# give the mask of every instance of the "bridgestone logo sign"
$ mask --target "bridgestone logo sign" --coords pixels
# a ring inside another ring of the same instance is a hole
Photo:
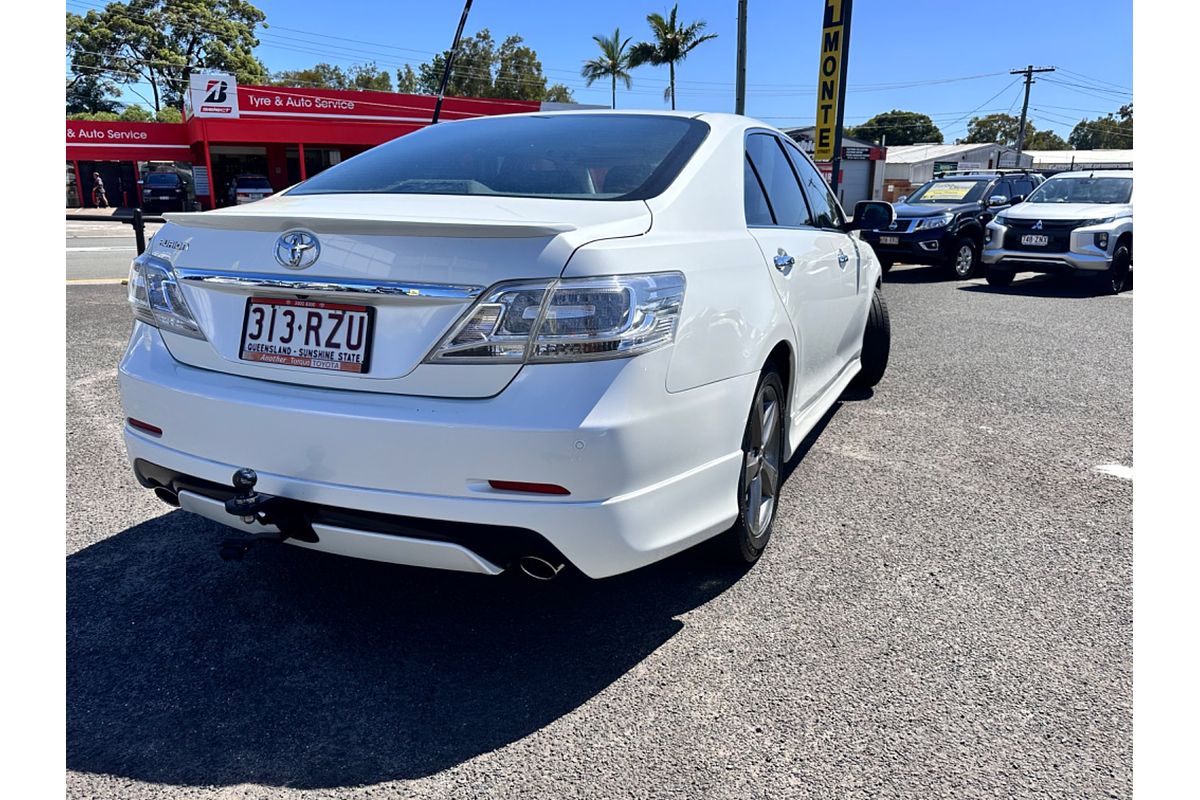
[[[197,117],[239,118],[238,94],[236,81],[232,76],[215,74],[203,74],[193,73],[190,77],[190,87],[187,104],[191,114]]]
[[[816,119],[814,161],[831,161],[834,155],[835,130],[837,125],[844,44],[844,32],[843,0],[826,0],[824,15],[818,85],[818,101]]]

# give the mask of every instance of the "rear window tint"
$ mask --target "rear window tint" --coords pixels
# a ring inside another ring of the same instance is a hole
[[[524,196],[590,200],[643,199],[660,194],[676,177],[708,133],[708,124],[684,117],[613,114],[570,114],[566,115],[500,116],[431,126],[399,138],[336,165],[294,188],[289,194],[376,193]]]

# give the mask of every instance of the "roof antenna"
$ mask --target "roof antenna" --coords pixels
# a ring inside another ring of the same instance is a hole
[[[466,0],[461,18],[457,29],[452,47],[446,60],[445,66],[439,89],[431,124],[438,124],[445,92],[460,42],[464,27],[472,4],[472,0]]]

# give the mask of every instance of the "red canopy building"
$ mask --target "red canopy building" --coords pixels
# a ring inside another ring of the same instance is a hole
[[[192,75],[182,123],[66,121],[67,206],[94,207],[94,175],[101,175],[110,206],[141,206],[143,180],[148,172],[176,172],[187,188],[189,202],[208,209],[232,203],[231,188],[238,175],[264,176],[277,192],[353,155],[430,124],[436,99],[428,96],[378,92],[235,85],[233,77],[222,75]],[[445,121],[491,115],[537,111],[554,104],[526,101],[449,97],[444,102],[440,118]]]

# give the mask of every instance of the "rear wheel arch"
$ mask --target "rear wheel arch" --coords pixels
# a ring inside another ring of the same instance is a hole
[[[794,377],[797,372],[797,366],[795,362],[795,353],[790,343],[785,340],[779,340],[767,356],[760,371],[761,375],[772,369],[779,375],[784,391],[783,403],[785,423],[790,419],[790,409],[794,391]],[[789,446],[788,440],[790,425],[785,424],[783,431],[785,442],[785,451]]]

